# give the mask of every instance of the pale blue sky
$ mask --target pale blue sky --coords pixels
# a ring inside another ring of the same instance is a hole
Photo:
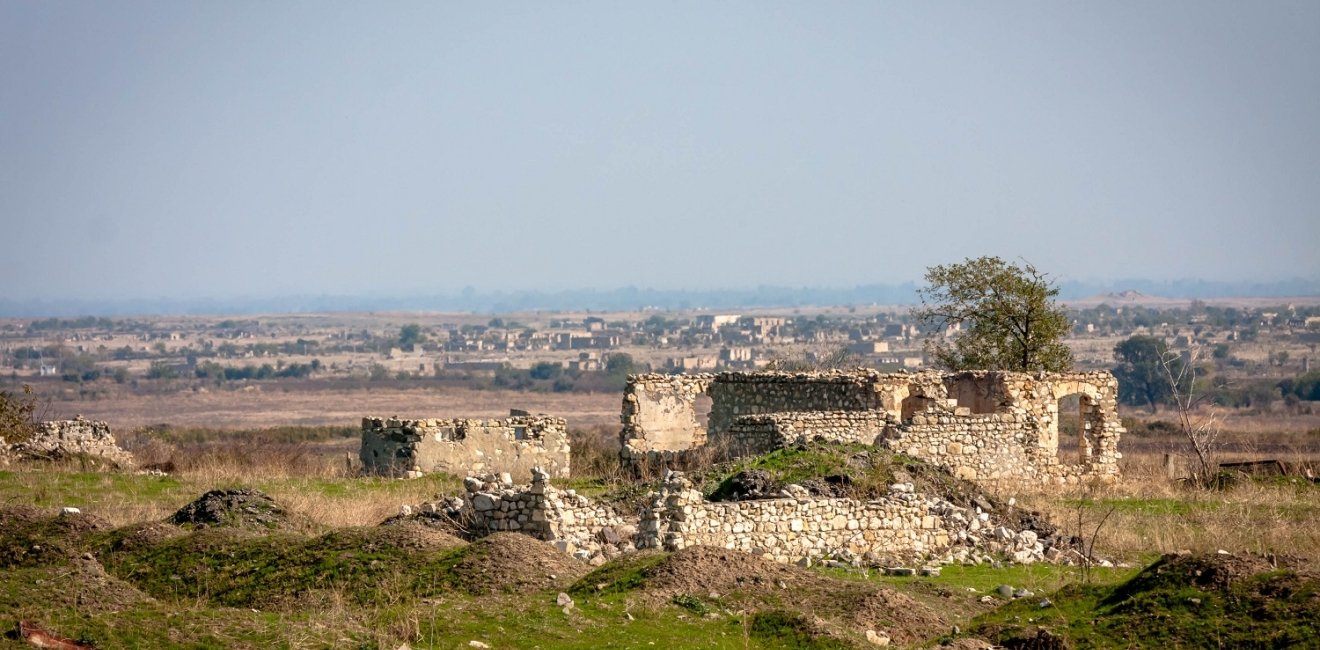
[[[1243,280],[1320,276],[1320,2],[639,2],[563,3],[103,2],[0,0],[0,212],[6,299],[261,296],[301,293],[365,294],[594,287],[716,288],[773,285],[847,286],[918,280],[926,266],[983,254],[1025,258],[1063,281],[1120,278]]]

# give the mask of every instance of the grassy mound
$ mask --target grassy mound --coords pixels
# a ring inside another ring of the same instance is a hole
[[[35,508],[19,506],[0,508],[0,567],[39,566],[71,560],[91,550],[109,528],[109,524],[93,516],[82,514],[66,514],[52,515],[47,511]]]
[[[306,606],[305,599],[315,596],[362,603],[416,599],[447,591],[452,557],[463,543],[447,534],[417,526],[343,528],[315,538],[288,532],[260,532],[222,528],[202,529],[154,543],[110,544],[103,559],[110,571],[158,598],[197,600],[221,606],[290,609]]]
[[[497,533],[477,540],[455,554],[447,574],[448,580],[453,587],[473,595],[526,592],[564,589],[586,574],[589,567],[585,563],[572,559],[545,542],[518,533]]]
[[[1203,647],[1261,648],[1313,647],[1320,634],[1320,578],[1314,573],[1258,557],[1223,554],[1167,555],[1125,583],[1112,587],[1072,585],[1050,595],[1047,602],[1040,597],[1016,601],[979,618],[970,633],[1006,647],[1121,648]]]

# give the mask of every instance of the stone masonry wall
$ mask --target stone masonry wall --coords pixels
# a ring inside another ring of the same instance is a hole
[[[910,562],[943,563],[981,562],[992,557],[1004,557],[1023,563],[1059,558],[1060,551],[1052,547],[1054,540],[1040,540],[1034,531],[1014,531],[997,524],[990,512],[959,507],[945,500],[916,494],[910,484],[894,484],[886,497],[868,501],[840,498],[814,498],[798,485],[787,488],[797,493],[784,498],[730,502],[707,502],[679,472],[672,473],[642,517],[637,546],[672,551],[695,545],[715,546],[751,553],[785,563],[827,558],[878,565],[892,565]]]
[[[934,402],[908,420],[889,427],[882,442],[886,447],[946,467],[958,477],[1001,488],[1078,482],[1085,479],[1114,480],[1118,474],[1118,441],[1123,431],[1117,412],[1117,380],[1105,372],[1029,375],[1021,373],[981,372],[950,375],[949,384],[976,384],[1000,400],[993,413],[973,415],[951,411],[947,406]],[[1081,427],[1072,440],[1059,440],[1059,400],[1070,395],[1077,396],[1080,412],[1075,415]]]
[[[663,462],[682,457],[685,450],[702,447],[709,442],[734,442],[721,438],[740,417],[758,414],[815,411],[863,411],[876,409],[879,404],[874,385],[879,374],[871,369],[813,373],[764,372],[678,375],[644,374],[631,377],[625,389],[621,415],[622,454],[626,462]],[[697,412],[698,399],[704,395],[711,401],[706,423],[703,427]]]
[[[462,510],[462,521],[476,534],[506,531],[524,533],[544,541],[556,543],[564,551],[573,554],[583,551],[579,556],[584,560],[599,554],[612,556],[623,550],[617,547],[622,543],[628,550],[637,527],[627,523],[621,515],[608,505],[593,503],[590,499],[576,494],[574,490],[559,490],[549,484],[550,476],[538,469],[532,472],[533,482],[524,489],[517,489],[511,484],[473,478],[465,479],[466,503]],[[602,551],[606,545],[612,547],[609,551]]]
[[[870,501],[814,497],[802,486],[787,486],[784,498],[728,502],[708,502],[680,472],[669,473],[661,490],[652,494],[651,505],[633,517],[570,491],[551,487],[548,474],[535,469],[530,486],[515,486],[508,476],[467,477],[464,495],[449,502],[420,504],[416,509],[433,512],[442,510],[476,537],[496,532],[517,532],[554,544],[557,549],[597,565],[622,553],[648,548],[672,551],[699,544],[735,549],[784,563],[828,559],[881,566],[917,562],[933,564],[974,563],[1005,558],[1021,563],[1061,560],[1065,551],[1053,546],[1059,540],[1039,538],[1033,530],[1011,531],[978,506],[963,508],[944,500],[914,493],[911,483],[894,484],[886,497]]]
[[[809,373],[766,372],[750,373],[728,372],[717,374],[707,390],[712,400],[708,434],[714,436],[722,435],[739,417],[767,413],[840,411],[865,411],[878,409],[879,404],[874,385],[879,374],[871,370],[859,369],[848,371],[832,371]]]
[[[799,412],[741,416],[737,418],[724,434],[739,455],[752,455],[765,453],[800,442],[819,440],[829,442],[875,444],[883,434],[889,422],[888,414],[877,411],[831,411],[827,412]]]
[[[702,457],[700,450],[709,443],[722,443],[736,454],[763,453],[805,438],[876,443],[946,467],[958,475],[1000,489],[1094,479],[1113,480],[1118,476],[1118,442],[1123,431],[1117,412],[1117,380],[1107,372],[1036,374],[982,371],[943,374],[931,371],[886,374],[860,369],[822,373],[729,373],[675,376],[641,375],[631,378],[623,403],[622,456],[625,463],[684,466]],[[1060,439],[1061,399],[1072,398],[1076,411],[1070,418],[1077,428]],[[702,394],[712,399],[706,430],[698,427],[697,400]]]
[[[546,416],[519,416],[505,419],[484,420],[468,419],[407,419],[368,417],[363,419],[360,458],[367,473],[399,477],[416,477],[429,472],[446,472],[461,476],[479,473],[508,473],[519,480],[530,480],[533,467],[544,467],[551,476],[568,477],[570,468],[570,446],[565,419]]]
[[[102,421],[87,420],[80,416],[73,420],[41,422],[30,440],[12,445],[9,449],[10,454],[19,458],[59,458],[77,454],[101,458],[117,466],[128,467],[134,464],[133,455],[118,446],[108,424]]]

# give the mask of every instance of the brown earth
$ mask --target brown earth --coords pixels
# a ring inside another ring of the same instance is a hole
[[[584,562],[575,560],[560,552],[547,543],[519,533],[496,533],[471,543],[453,569],[453,574],[460,587],[474,595],[525,592],[567,588],[575,581],[588,573],[591,567]]]
[[[858,629],[870,629],[885,633],[897,644],[912,644],[931,638],[949,630],[948,618],[924,603],[897,591],[867,583],[842,581],[793,565],[781,564],[739,551],[695,545],[676,552],[643,572],[646,579],[645,593],[657,602],[664,602],[682,594],[702,598],[725,598],[769,604],[792,602],[794,607],[810,614],[825,613],[848,621]]]

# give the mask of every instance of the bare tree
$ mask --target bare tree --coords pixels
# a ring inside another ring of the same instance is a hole
[[[1198,413],[1198,407],[1206,396],[1196,394],[1196,362],[1199,358],[1199,349],[1192,348],[1187,362],[1183,363],[1176,352],[1169,351],[1161,357],[1161,367],[1170,387],[1171,398],[1178,415],[1177,425],[1194,453],[1198,464],[1197,478],[1204,484],[1211,480],[1217,468],[1216,458],[1221,427],[1217,415],[1214,411],[1203,414]]]

